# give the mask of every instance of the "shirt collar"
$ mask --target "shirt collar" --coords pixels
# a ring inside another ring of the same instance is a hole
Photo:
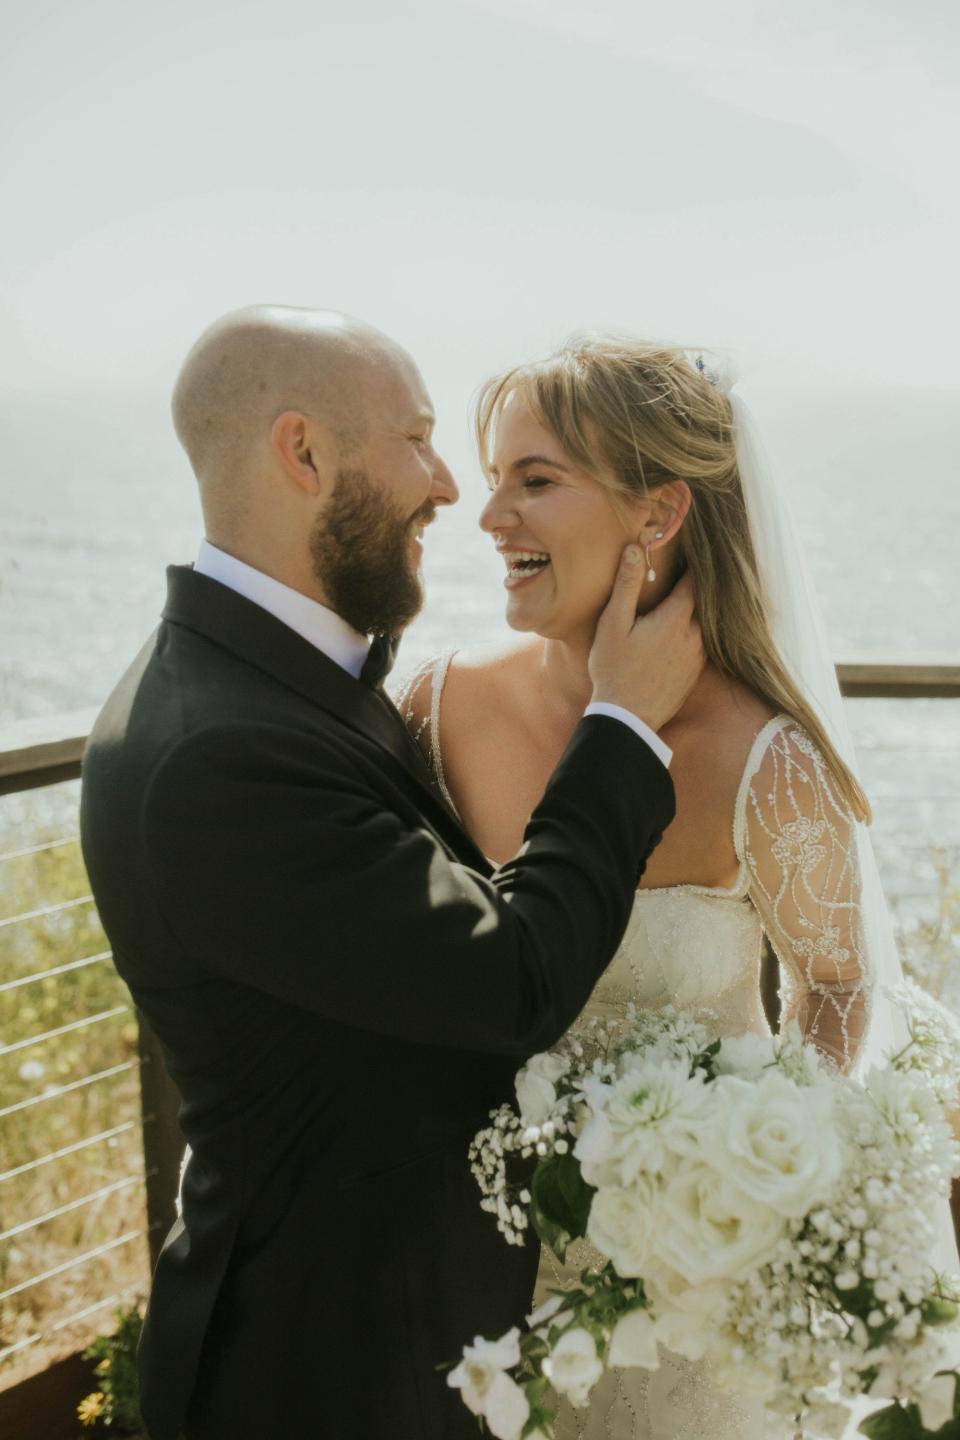
[[[354,630],[343,618],[327,607],[215,547],[203,539],[195,566],[196,571],[223,584],[269,612],[357,679],[370,649],[370,639]]]

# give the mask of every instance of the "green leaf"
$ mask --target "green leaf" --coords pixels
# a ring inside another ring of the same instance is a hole
[[[873,1440],[919,1440],[930,1432],[925,1431],[920,1421],[918,1408],[912,1405],[905,1409],[897,1401],[889,1407],[871,1415],[861,1422],[858,1432]]]
[[[705,1072],[710,1079],[714,1077],[714,1067],[713,1063],[721,1047],[721,1041],[718,1039],[707,1046],[691,1060],[691,1074],[699,1069]]]
[[[540,1335],[538,1326],[537,1330],[529,1330],[522,1333],[519,1341],[521,1352],[524,1356],[532,1358],[549,1349],[546,1342]]]
[[[530,1208],[530,1219],[536,1233],[542,1242],[549,1247],[561,1264],[565,1262],[567,1248],[572,1238],[569,1232],[552,1221],[541,1209],[534,1198]]]
[[[566,1249],[572,1239],[584,1236],[594,1190],[582,1179],[578,1162],[569,1154],[551,1157],[540,1164],[534,1174],[531,1189],[532,1194],[531,1217],[536,1233],[554,1252],[562,1263],[565,1259]]]
[[[526,1440],[533,1435],[548,1436],[552,1434],[552,1425],[558,1412],[538,1405],[533,1407],[521,1433],[521,1440]]]

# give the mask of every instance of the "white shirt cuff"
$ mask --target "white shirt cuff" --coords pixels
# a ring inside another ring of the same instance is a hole
[[[619,706],[603,702],[595,702],[586,707],[585,716],[602,715],[621,721],[634,731],[653,751],[667,768],[671,763],[673,752],[648,725],[631,712]]]

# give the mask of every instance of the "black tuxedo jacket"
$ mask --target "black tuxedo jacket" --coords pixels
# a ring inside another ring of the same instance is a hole
[[[598,716],[582,721],[527,830],[520,856],[494,872],[443,804],[416,747],[384,695],[358,682],[267,612],[189,567],[171,567],[163,622],[102,710],[86,750],[81,808],[83,854],[117,967],[158,1036],[183,1101],[179,1121],[193,1152],[182,1186],[182,1217],[170,1232],[157,1266],[139,1357],[142,1407],[151,1440],[248,1440],[297,1435],[329,1440],[438,1440],[476,1435],[476,1423],[435,1367],[458,1358],[463,1343],[523,1321],[536,1271],[536,1247],[508,1248],[480,1206],[465,1151],[490,1109],[511,1097],[513,1075],[524,1058],[553,1044],[578,1014],[621,939],[644,860],[673,816],[673,789],[665,767],[626,725]]]

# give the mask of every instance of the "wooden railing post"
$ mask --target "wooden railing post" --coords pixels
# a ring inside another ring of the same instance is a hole
[[[141,1062],[141,1107],[144,1157],[146,1169],[146,1196],[151,1272],[155,1266],[165,1238],[176,1217],[176,1202],[180,1165],[186,1144],[176,1120],[181,1097],[167,1073],[160,1045],[144,1016],[138,1009],[139,1051]]]

